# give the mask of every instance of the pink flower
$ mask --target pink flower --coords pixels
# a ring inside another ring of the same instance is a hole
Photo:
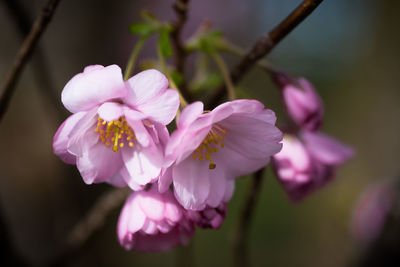
[[[369,245],[380,236],[390,213],[396,200],[396,181],[390,180],[386,180],[373,185],[372,185],[363,193],[359,199],[354,212],[351,224],[351,230],[354,237],[360,242]]]
[[[320,130],[324,115],[324,108],[322,100],[312,85],[304,78],[300,78],[296,80],[292,79],[286,74],[282,72],[275,72],[273,76],[274,80],[282,89],[283,98],[289,115],[296,124],[303,129],[311,131]]]
[[[294,201],[298,201],[315,190],[323,186],[333,178],[337,167],[345,162],[354,155],[354,150],[331,137],[321,133],[307,132],[302,132],[301,136],[301,140],[294,136],[288,135],[283,137],[283,147],[280,153],[273,156],[273,166],[278,179],[281,183],[289,196]]]
[[[189,218],[194,222],[201,228],[208,228],[219,229],[221,226],[226,216],[226,205],[225,203],[221,203],[218,207],[214,208],[208,206],[204,209],[200,211],[192,210],[188,210],[187,213]]]
[[[171,191],[169,190],[162,194],[158,192],[157,188],[153,186],[149,191],[141,191],[133,192],[128,198],[121,212],[118,223],[118,236],[121,246],[128,250],[134,250],[144,252],[160,252],[167,251],[179,245],[187,245],[191,237],[194,233],[194,226],[192,222],[185,217],[185,212],[175,199]]]
[[[162,192],[173,181],[175,196],[185,209],[196,210],[201,210],[209,206],[214,208],[219,206],[222,202],[228,202],[232,195],[234,188],[234,178],[254,172],[269,163],[270,157],[281,149],[282,133],[274,126],[276,119],[275,114],[270,110],[265,109],[263,104],[255,100],[238,100],[222,104],[210,112],[203,111],[203,103],[195,102],[184,109],[177,122],[177,129],[172,135],[166,149],[166,157],[175,163],[171,166],[171,175],[166,175],[159,181],[165,185],[161,190]]]
[[[65,163],[76,164],[86,184],[108,182],[118,186],[123,186],[127,184],[134,189],[138,189],[158,178],[164,163],[163,150],[169,138],[168,132],[165,125],[171,122],[175,116],[179,103],[179,97],[176,91],[168,88],[168,81],[166,77],[156,70],[146,70],[136,75],[124,82],[122,76],[121,69],[115,65],[105,67],[98,65],[86,67],[83,73],[77,74],[67,83],[62,92],[62,101],[65,107],[73,113],[60,127],[54,137],[53,144],[54,151]]]

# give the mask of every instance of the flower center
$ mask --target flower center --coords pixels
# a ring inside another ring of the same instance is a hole
[[[202,161],[205,159],[209,161],[209,169],[215,169],[216,165],[213,161],[212,157],[212,153],[214,153],[218,152],[218,147],[223,148],[224,146],[224,141],[225,141],[223,137],[226,133],[226,130],[217,125],[213,125],[210,131],[202,142],[192,155],[193,158]]]
[[[99,117],[98,120],[97,126],[95,130],[99,135],[99,140],[107,146],[112,146],[112,150],[115,152],[124,147],[126,142],[130,148],[134,146],[134,141],[136,138],[134,132],[127,122],[124,115],[117,120],[115,120],[108,122]]]

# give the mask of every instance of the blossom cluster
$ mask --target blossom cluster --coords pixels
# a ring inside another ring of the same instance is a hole
[[[284,134],[283,141],[283,147],[281,151],[273,156],[273,167],[277,177],[291,200],[298,201],[317,189],[319,189],[333,179],[337,168],[353,156],[354,152],[352,148],[340,142],[334,138],[321,132],[321,128],[324,115],[324,107],[321,99],[311,84],[305,78],[294,79],[281,72],[274,72],[273,77],[276,83],[281,87],[283,99],[287,112],[289,116],[297,127],[295,130],[291,129]]]
[[[168,250],[178,245],[187,244],[194,232],[196,226],[203,228],[220,228],[226,214],[226,205],[231,198],[234,190],[236,178],[249,174],[268,165],[272,156],[281,150],[282,132],[275,126],[276,118],[274,112],[268,109],[259,101],[243,99],[227,102],[210,111],[206,110],[201,102],[194,102],[183,109],[177,117],[180,96],[176,90],[168,88],[168,79],[159,71],[152,69],[141,72],[127,80],[123,80],[121,69],[117,65],[106,66],[95,65],[87,67],[68,82],[62,92],[62,103],[72,114],[59,128],[54,137],[53,146],[54,152],[66,163],[76,165],[85,183],[89,184],[105,182],[120,187],[130,187],[132,191],[121,212],[118,224],[118,236],[120,244],[126,249],[155,252]],[[176,117],[176,129],[170,134],[166,126],[172,122]]]

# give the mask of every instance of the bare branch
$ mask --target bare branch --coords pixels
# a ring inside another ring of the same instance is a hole
[[[243,77],[255,64],[258,60],[270,53],[273,48],[296,27],[307,17],[308,17],[323,0],[305,0],[287,17],[266,35],[261,36],[256,42],[251,49],[242,59],[236,67],[231,71],[231,79],[236,85]],[[222,86],[216,90],[209,103],[210,107],[215,107],[224,96],[226,90]]]
[[[67,117],[67,113],[64,108],[62,108],[59,95],[54,89],[54,84],[51,78],[51,71],[46,59],[44,52],[38,44],[32,60],[34,65],[33,71],[38,87],[40,94],[46,99],[48,104],[52,107],[59,120],[63,120]],[[15,0],[5,0],[5,4],[20,34],[21,38],[25,38],[29,34],[30,28],[33,23],[33,19],[29,15],[26,9],[22,6],[21,1]]]
[[[253,178],[247,195],[245,201],[244,205],[240,213],[238,226],[235,232],[235,235],[233,241],[233,247],[235,266],[250,266],[247,253],[247,246],[248,235],[253,214],[255,208],[261,191],[261,187],[265,169],[261,169],[255,173]]]
[[[7,109],[15,88],[15,86],[21,74],[23,69],[27,62],[42,34],[48,25],[60,1],[61,0],[49,0],[43,9],[41,13],[37,18],[29,34],[25,39],[16,57],[9,73],[6,79],[4,84],[1,88],[0,105],[0,122],[3,117]]]
[[[185,51],[184,46],[181,39],[182,30],[186,22],[187,18],[187,13],[189,2],[189,0],[176,0],[173,5],[174,10],[177,16],[177,20],[173,23],[174,25],[174,29],[171,35],[172,37],[172,42],[175,48],[174,63],[177,71],[183,75],[184,75],[185,64],[185,60],[187,55]],[[184,79],[180,86],[180,90],[185,99],[191,101],[191,97],[187,90],[186,84]]]

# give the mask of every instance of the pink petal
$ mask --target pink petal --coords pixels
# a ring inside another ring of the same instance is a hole
[[[170,226],[167,222],[163,221],[158,221],[157,224],[157,230],[161,231],[160,232],[165,234],[172,230],[172,226]]]
[[[204,161],[200,161],[189,157],[189,158],[174,166],[173,171],[173,179],[175,196],[179,203],[186,209],[195,210],[199,210],[205,207],[206,201],[210,191],[210,185],[208,169],[208,162]]]
[[[275,161],[276,159],[279,166],[279,161],[288,161],[290,164],[290,168],[294,169],[301,172],[309,170],[311,166],[311,160],[310,156],[303,143],[298,139],[294,136],[285,135],[283,139],[283,145],[282,150],[278,153],[274,155]]]
[[[305,143],[306,148],[312,156],[314,158],[320,162],[325,164],[332,165],[338,165],[342,164],[351,158],[354,154],[354,150],[350,147],[340,142],[334,138],[325,134],[305,131],[301,135]]]
[[[160,72],[154,69],[150,69],[141,72],[130,78],[126,83],[128,88],[128,92],[126,97],[124,98],[124,102],[132,106],[132,107],[144,104],[157,96],[167,89],[168,85],[168,79]]]
[[[219,106],[215,109],[213,110],[216,110],[225,106],[225,105],[229,105],[232,109],[234,114],[235,113],[243,113],[250,114],[262,111],[264,108],[264,104],[263,104],[257,100],[243,99],[238,99],[240,100],[236,100],[229,102],[227,102]]]
[[[147,218],[143,226],[142,227],[141,231],[149,235],[154,235],[158,232],[157,225],[156,223],[148,218]]]
[[[77,157],[77,166],[85,183],[89,184],[96,183],[104,182],[113,177],[113,176],[122,166],[122,162],[121,153],[111,151],[111,148],[100,142],[89,148],[85,148],[81,157]]]
[[[168,192],[170,193],[164,195],[165,203],[165,209],[164,214],[165,218],[171,222],[179,222],[182,218],[183,214],[182,213],[182,208],[177,202],[172,192]]]
[[[282,133],[275,126],[253,118],[251,117],[241,115],[232,115],[232,116],[218,124],[228,132],[224,135],[225,141],[225,147],[215,154],[232,169],[232,174],[236,174],[236,177],[248,174],[255,171],[269,163],[270,157],[281,150],[282,144],[278,143],[282,140]]]
[[[108,183],[116,187],[123,187],[127,186],[127,184],[121,173],[122,172],[116,172],[111,178],[106,181]]]
[[[67,83],[62,92],[62,101],[64,105],[70,112],[74,113],[88,110],[108,100],[124,97],[127,92],[123,80],[121,70],[117,65],[111,65],[106,67],[98,66],[92,68],[88,68],[82,73],[76,75]]]
[[[183,109],[183,110],[177,121],[177,127],[180,128],[184,128],[188,126],[200,116],[203,112],[203,110],[204,106],[202,102],[198,101],[193,103],[192,103]]]
[[[148,101],[143,104],[135,106],[138,110],[145,114],[151,119],[164,125],[169,124],[174,118],[177,112],[180,103],[179,100],[179,95],[177,91],[172,89],[169,89],[154,97]]]
[[[55,154],[60,157],[60,159],[64,162],[68,164],[75,164],[76,162],[76,157],[68,152],[67,147],[69,138],[68,137],[72,130],[75,126],[83,117],[86,113],[87,112],[79,112],[77,113],[72,115],[65,120],[58,129],[53,139],[53,149]]]
[[[223,199],[225,193],[227,180],[225,176],[225,170],[223,166],[219,166],[217,165],[215,169],[211,170],[209,169],[208,171],[210,179],[210,191],[209,195],[207,199],[207,204],[212,207],[218,207],[221,203]]]
[[[276,121],[276,117],[275,113],[272,110],[266,109],[254,114],[254,118],[256,118],[257,119],[273,125],[275,125]]]
[[[95,132],[95,126],[97,122],[97,108],[94,108],[83,116],[81,120],[79,120],[73,128],[68,135],[68,140],[67,149],[69,153],[79,157],[82,156],[84,150],[92,146],[97,143],[99,138],[98,133]]]
[[[170,167],[163,171],[163,174],[160,175],[158,182],[158,189],[160,193],[162,193],[166,192],[169,188],[172,182],[172,168]]]
[[[231,198],[233,194],[235,187],[235,180],[231,179],[227,179],[226,184],[225,192],[223,198],[223,202],[228,203]]]
[[[164,202],[162,198],[162,195],[152,188],[150,191],[142,193],[142,197],[139,204],[142,210],[146,215],[146,216],[152,220],[161,221],[164,217]]]
[[[138,184],[134,179],[133,180],[125,165],[123,165],[123,166],[119,172],[123,179],[124,179],[124,183],[129,186],[132,190],[136,191],[140,191],[144,189],[146,187],[143,185]]]
[[[208,133],[211,129],[211,125],[206,126],[208,127],[202,129],[198,131],[190,132],[190,133],[183,131],[175,131],[172,135],[166,149],[166,155],[169,156],[169,154],[174,156],[177,164],[189,157],[202,142]]]
[[[151,137],[149,133],[143,124],[144,123],[140,120],[135,120],[132,115],[138,115],[138,113],[132,110],[124,110],[127,122],[134,132],[136,139],[136,141],[140,143],[141,146],[145,147],[149,146],[152,142]]]
[[[126,181],[129,185],[131,180],[141,185],[145,185],[151,182],[158,177],[161,171],[161,164],[159,160],[160,155],[155,154],[155,152],[144,148],[140,150],[136,149],[127,148],[122,150],[123,159],[127,170],[130,175],[130,179]]]
[[[139,231],[142,228],[146,221],[146,216],[141,209],[137,200],[133,199],[132,198],[130,205],[126,210],[125,213],[127,213],[128,221],[128,230],[132,233]],[[120,213],[122,214],[124,211]],[[131,193],[134,194],[136,193]]]
[[[122,105],[117,103],[111,102],[106,102],[99,107],[98,112],[99,116],[104,120],[109,122],[114,120],[118,120],[123,114],[123,112]]]

